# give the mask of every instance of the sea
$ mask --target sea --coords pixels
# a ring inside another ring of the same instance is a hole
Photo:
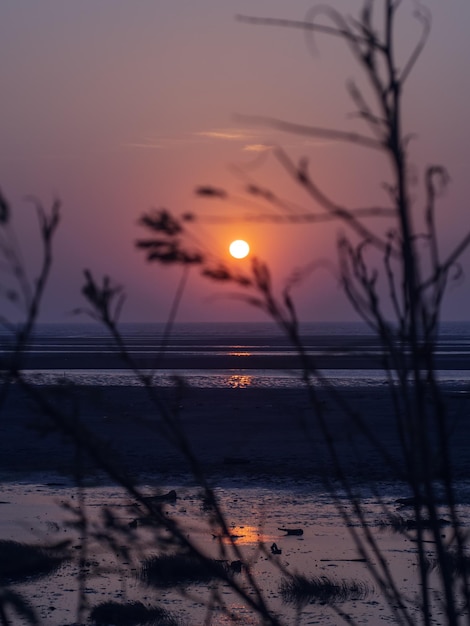
[[[188,385],[198,388],[298,388],[304,384],[298,354],[283,331],[273,323],[177,323],[170,328],[165,324],[121,324],[119,330],[127,353],[125,358],[107,329],[97,323],[75,324],[43,324],[37,326],[32,340],[28,344],[23,364],[25,374],[37,385],[51,385],[71,382],[76,385],[117,386],[142,385],[136,370],[151,377],[155,385],[174,386],[176,377],[183,378]],[[380,341],[372,330],[362,323],[315,323],[303,323],[300,333],[303,347],[311,364],[326,378],[338,387],[374,386],[386,384]],[[470,386],[470,322],[447,322],[441,324],[436,354],[436,368],[439,378],[446,386],[465,391]],[[3,361],[7,363],[13,349],[12,337],[4,330],[0,337]]]

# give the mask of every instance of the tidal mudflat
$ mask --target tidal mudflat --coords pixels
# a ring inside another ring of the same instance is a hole
[[[86,487],[84,501],[87,522],[88,540],[84,538],[73,512],[79,498],[78,491],[59,476],[43,476],[44,483],[15,482],[3,484],[0,508],[0,532],[3,539],[52,545],[68,540],[71,557],[55,571],[44,576],[10,583],[7,587],[23,594],[37,611],[43,624],[58,626],[75,624],[80,590],[86,603],[84,615],[88,615],[92,608],[110,602],[126,603],[138,601],[147,606],[159,606],[181,624],[203,624],[211,605],[210,624],[221,625],[231,623],[222,608],[221,602],[245,624],[258,624],[257,619],[225,583],[210,582],[176,585],[148,586],[142,581],[141,567],[146,558],[157,553],[152,530],[140,520],[133,536],[135,543],[126,556],[120,555],[103,536],[107,532],[119,539],[118,526],[131,527],[138,517],[138,509],[126,493],[112,486],[95,484]],[[336,609],[352,616],[360,623],[377,624],[391,622],[390,610],[385,606],[380,591],[371,579],[365,562],[359,558],[349,533],[329,495],[317,484],[278,479],[258,485],[226,479],[215,491],[229,524],[230,533],[266,597],[269,606],[290,624],[300,617],[300,624],[338,624],[340,620],[333,609],[319,599],[295,603],[282,592],[284,576],[282,569],[337,584],[355,582],[362,592],[333,602]],[[383,511],[383,501],[405,518],[407,514],[395,501],[405,494],[395,484],[383,482],[378,485],[383,500],[380,504],[373,493],[364,493],[364,503],[372,529],[395,576],[399,587],[408,598],[418,597],[418,590],[413,533],[401,534],[393,529]],[[177,499],[164,505],[165,514],[179,522],[189,537],[209,555],[220,558],[220,544],[204,514],[200,491],[193,483],[164,485],[177,493]],[[470,485],[462,485],[460,510],[463,523],[470,524]],[[102,508],[112,515],[115,526],[110,528]],[[141,486],[144,493],[154,494],[153,483]],[[229,561],[234,558],[231,546],[226,544],[226,557]],[[243,585],[244,571],[234,574]],[[301,529],[303,534],[288,534],[289,529]],[[81,578],[79,563],[82,558]]]
[[[199,487],[181,451],[166,439],[154,407],[141,387],[57,387],[45,390],[58,408],[80,417],[80,423],[99,445],[103,458],[131,477],[145,496],[174,490],[178,496],[164,503],[163,511],[209,557],[231,564],[243,558],[267,599],[268,606],[291,624],[339,624],[338,610],[355,617],[359,623],[377,624],[391,622],[390,610],[368,572],[368,565],[358,554],[336,505],[349,503],[335,479],[335,470],[303,389],[183,389],[179,396],[171,388],[165,392],[205,476],[213,487],[227,521],[232,544],[216,534]],[[149,557],[158,555],[169,536],[145,523],[145,517],[128,494],[99,469],[95,461],[85,454],[79,459],[83,490],[74,487],[77,460],[73,438],[46,428],[51,423],[19,389],[11,387],[0,421],[0,477],[2,481],[0,512],[0,540],[55,545],[67,542],[68,558],[54,572],[24,580],[4,580],[5,589],[23,593],[46,626],[76,625],[79,597],[83,599],[81,619],[86,624],[93,608],[111,602],[126,603],[138,601],[165,611],[180,624],[229,624],[223,605],[244,624],[259,623],[250,610],[222,581],[188,582],[182,585],[147,585],[142,578],[142,566]],[[320,392],[342,465],[363,501],[370,528],[410,604],[417,602],[419,590],[413,529],[405,527],[409,512],[395,501],[410,496],[398,478],[391,475],[382,457],[339,409]],[[468,393],[450,389],[446,397],[452,427],[451,444],[461,520],[466,527],[470,522],[470,479]],[[362,414],[393,458],[400,459],[400,448],[386,386],[349,388],[346,399]],[[286,591],[285,571],[326,582],[329,591],[347,589],[336,596],[296,599]],[[247,571],[232,569],[234,580],[245,586]],[[390,513],[405,522],[404,528],[391,524]],[[324,480],[334,488],[336,503]],[[348,588],[350,580],[359,585]]]

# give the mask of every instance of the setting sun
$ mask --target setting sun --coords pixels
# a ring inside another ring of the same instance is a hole
[[[230,253],[234,258],[239,259],[245,258],[249,254],[250,250],[250,246],[246,241],[242,240],[235,240],[230,244],[229,249]]]

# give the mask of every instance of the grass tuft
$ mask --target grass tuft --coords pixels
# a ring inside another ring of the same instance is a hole
[[[7,540],[0,540],[0,582],[4,583],[8,582],[21,581],[34,577],[38,577],[47,575],[58,569],[69,557],[67,550],[68,542],[61,543],[55,546],[45,546],[33,545]]]
[[[470,556],[466,554],[460,554],[458,551],[450,550],[444,555],[443,559],[428,559],[424,562],[429,571],[438,570],[442,570],[443,563],[445,563],[447,570],[446,574],[453,577],[462,576],[467,576],[470,572]]]
[[[147,607],[140,602],[119,603],[110,601],[101,604],[94,607],[90,613],[90,620],[97,626],[135,626],[139,625],[158,626],[179,626],[178,620],[167,611],[158,607]]]
[[[396,532],[398,533],[416,530],[418,526],[417,520],[413,518],[405,518],[399,515],[391,515],[388,525]],[[434,525],[432,521],[423,517],[420,521],[421,527],[424,530],[429,530],[433,529]],[[440,529],[451,524],[447,519],[438,519],[437,524]]]
[[[226,579],[230,574],[230,570],[225,562],[209,559],[203,559],[183,554],[172,554],[174,555],[153,556],[147,559],[143,564],[141,571],[141,579],[149,585],[157,587],[168,587],[192,583],[206,583],[215,579]]]
[[[359,581],[338,580],[325,576],[308,578],[301,575],[296,575],[289,578],[285,578],[281,583],[280,592],[284,602],[294,604],[320,603],[330,605],[351,600],[361,600],[366,598],[372,590],[366,583]]]

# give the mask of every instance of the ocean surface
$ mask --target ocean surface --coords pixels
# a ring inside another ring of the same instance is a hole
[[[77,385],[140,385],[139,379],[130,367],[131,363],[148,375],[152,375],[155,384],[166,386],[174,384],[176,376],[183,377],[188,385],[200,388],[228,387],[295,388],[303,385],[298,354],[280,329],[271,323],[194,323],[175,325],[168,336],[165,332],[165,324],[122,324],[120,328],[130,361],[124,360],[107,330],[97,324],[44,324],[37,327],[33,340],[28,347],[24,363],[24,372],[37,384],[59,384],[70,381]],[[302,326],[302,343],[311,362],[337,386],[364,386],[385,384],[380,344],[369,328],[359,323],[310,323]],[[441,324],[436,363],[440,379],[448,386],[465,390],[470,384],[470,322]],[[11,337],[4,331],[0,334],[2,362],[7,363],[12,353]]]

